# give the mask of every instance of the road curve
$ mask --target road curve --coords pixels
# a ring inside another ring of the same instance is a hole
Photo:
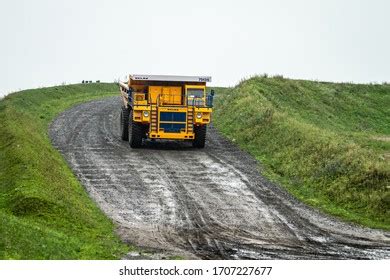
[[[117,224],[118,232],[122,239],[158,256],[168,256],[179,255],[189,258],[214,259],[377,259],[390,258],[390,236],[388,232],[364,228],[339,221],[302,204],[277,185],[271,183],[262,176],[255,161],[221,136],[211,126],[205,150],[194,149],[189,142],[147,142],[143,149],[131,149],[128,144],[120,139],[119,128],[120,98],[110,98],[79,105],[59,115],[51,125],[49,133],[54,146],[61,152],[89,194],[106,214]]]

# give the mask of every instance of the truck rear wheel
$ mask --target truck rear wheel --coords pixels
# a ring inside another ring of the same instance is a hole
[[[204,148],[205,146],[206,136],[206,132],[207,126],[205,125],[201,125],[203,126],[195,126],[194,128],[195,138],[192,143],[194,148]]]
[[[129,125],[129,109],[125,107],[122,107],[120,117],[120,127],[121,139],[125,141],[128,141],[128,137],[129,135],[128,131]]]
[[[142,139],[145,138],[145,129],[143,124],[138,123],[133,120],[133,114],[131,110],[129,116],[130,119],[128,127],[128,137],[129,143],[131,148],[138,148],[142,146]]]

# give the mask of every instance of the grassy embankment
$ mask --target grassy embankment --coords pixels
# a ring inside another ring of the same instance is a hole
[[[90,84],[86,85],[74,85],[28,90],[12,94],[0,101],[0,259],[113,259],[118,258],[129,249],[114,235],[114,225],[98,208],[88,196],[59,153],[52,147],[48,134],[48,125],[58,113],[78,103],[117,94],[117,88],[112,84]]]
[[[254,156],[260,162],[264,174],[272,180],[284,186],[299,199],[326,212],[363,225],[390,230],[390,85],[375,85],[339,84],[285,79],[281,77],[270,78],[264,76],[252,78],[242,82],[234,88],[218,90],[216,99],[214,124],[220,131]]]

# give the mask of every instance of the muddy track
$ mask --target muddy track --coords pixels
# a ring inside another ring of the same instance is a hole
[[[338,221],[304,205],[293,198],[281,188],[267,181],[259,172],[255,161],[221,136],[211,126],[205,150],[193,149],[190,143],[178,142],[147,142],[143,149],[131,149],[126,142],[121,141],[119,133],[120,98],[110,98],[79,105],[61,114],[51,125],[50,136],[54,145],[63,155],[90,195],[100,207],[117,225],[119,234],[123,240],[161,256],[179,255],[189,258],[216,259],[371,259],[390,258],[390,234],[384,231],[367,229]]]

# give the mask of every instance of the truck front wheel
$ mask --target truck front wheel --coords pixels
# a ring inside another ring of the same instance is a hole
[[[120,127],[121,139],[125,141],[128,141],[128,136],[129,136],[128,132],[129,122],[129,109],[125,107],[122,107],[120,117]]]
[[[145,130],[143,125],[134,121],[133,118],[133,112],[131,109],[129,116],[130,122],[129,120],[128,131],[128,137],[129,143],[131,148],[138,148],[142,146],[142,139],[144,138]]]
[[[205,147],[206,135],[206,130],[207,126],[205,125],[201,125],[203,126],[195,126],[194,128],[195,138],[192,143],[194,148],[203,148]]]

